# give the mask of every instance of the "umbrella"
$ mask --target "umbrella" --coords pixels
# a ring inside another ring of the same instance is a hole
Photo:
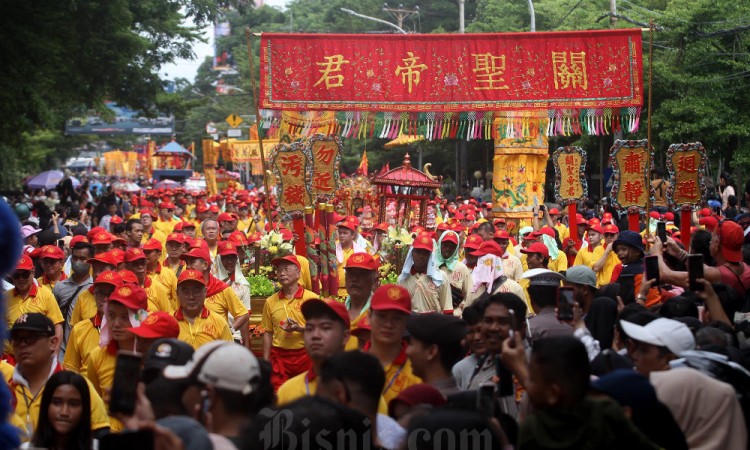
[[[113,189],[116,191],[135,192],[139,192],[142,188],[136,184],[132,182],[117,182],[113,184]]]
[[[170,189],[175,188],[181,185],[181,184],[173,180],[169,179],[165,179],[158,182],[154,187],[154,188],[158,189],[162,188],[166,189]]]
[[[43,189],[47,190],[54,189],[64,177],[64,173],[59,170],[49,170],[41,173],[33,177],[26,182],[26,184],[29,188],[36,189]],[[70,176],[74,188],[80,187],[80,181],[74,177]]]

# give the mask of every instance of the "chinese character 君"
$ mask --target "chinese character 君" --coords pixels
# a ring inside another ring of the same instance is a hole
[[[342,64],[349,63],[349,61],[344,59],[343,55],[338,55],[328,56],[324,57],[325,61],[315,63],[323,68],[318,70],[323,74],[318,81],[312,86],[314,87],[319,85],[320,83],[325,82],[326,90],[335,87],[342,87],[343,85],[344,76],[340,74],[333,74],[341,71]]]

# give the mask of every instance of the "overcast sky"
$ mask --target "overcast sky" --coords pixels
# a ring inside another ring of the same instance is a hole
[[[209,26],[203,30],[203,34],[207,41],[206,43],[200,43],[194,46],[194,52],[197,57],[193,60],[180,59],[173,64],[165,65],[160,72],[163,78],[173,80],[176,78],[186,78],[190,81],[193,81],[198,68],[206,56],[213,56],[213,27]],[[267,5],[283,8],[291,0],[266,0],[263,2]]]

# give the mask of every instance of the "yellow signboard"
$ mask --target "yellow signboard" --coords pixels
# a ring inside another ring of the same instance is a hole
[[[231,114],[225,119],[228,124],[233,128],[237,128],[243,121],[243,120],[239,115],[235,114]]]

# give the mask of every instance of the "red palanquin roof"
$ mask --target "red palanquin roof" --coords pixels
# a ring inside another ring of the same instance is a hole
[[[411,165],[409,153],[406,153],[404,160],[404,165],[377,176],[373,180],[373,184],[388,185],[407,186],[433,188],[441,188],[441,183],[428,177],[425,173],[413,168]]]

